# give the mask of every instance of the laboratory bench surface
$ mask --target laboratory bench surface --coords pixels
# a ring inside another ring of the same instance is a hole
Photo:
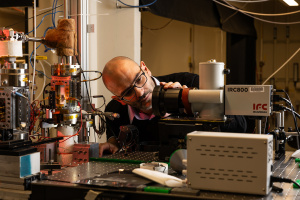
[[[272,199],[300,199],[300,189],[294,189],[291,183],[274,183],[274,185],[283,189],[282,193],[272,192],[265,196],[261,196],[253,195],[228,193],[212,191],[196,190],[188,188],[165,188],[157,184],[152,185],[152,188],[158,189],[151,192],[143,191],[147,183],[142,180],[138,180],[140,185],[132,183],[128,184],[118,180],[117,176],[110,176],[121,168],[125,171],[129,171],[140,166],[134,162],[130,163],[106,162],[91,161],[72,168],[68,168],[47,178],[47,180],[32,182],[32,193],[30,199],[34,200],[41,199],[47,200],[48,199],[84,199],[88,197],[91,199],[99,199],[104,200],[139,199],[147,200],[148,199],[224,199],[242,200],[255,199],[267,200]],[[291,179],[294,180],[298,179],[300,169],[294,158],[291,158],[292,152],[287,151],[285,158],[274,161],[273,168],[273,175]],[[149,152],[135,152],[125,156],[126,159],[146,161],[153,161],[154,154]],[[120,154],[116,154],[108,157],[114,159],[124,159],[124,155]],[[169,193],[164,193],[166,191]]]

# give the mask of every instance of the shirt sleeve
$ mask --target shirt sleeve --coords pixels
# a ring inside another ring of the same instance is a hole
[[[106,131],[107,139],[111,138],[112,137],[118,138],[118,137],[120,130],[120,126],[122,126],[130,124],[128,113],[128,107],[127,105],[123,105],[117,101],[115,100],[111,100],[107,106],[105,110],[105,112],[110,112],[117,113],[121,116],[120,117],[112,120],[106,117]]]

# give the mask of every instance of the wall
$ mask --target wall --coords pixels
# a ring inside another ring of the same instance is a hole
[[[266,80],[266,79],[289,59],[300,47],[300,30],[299,25],[284,25],[264,23],[260,22],[256,22],[256,27],[258,35],[257,46],[257,66],[260,66],[260,62],[263,63],[263,67],[257,67],[257,83],[260,84]],[[300,87],[295,87],[295,83],[299,84],[299,78],[297,82],[293,81],[294,74],[293,67],[294,63],[300,64],[300,53],[297,53],[291,61],[286,64],[271,80],[266,83],[273,85],[277,89],[284,89],[289,95],[295,108],[295,110],[298,114],[300,111]],[[285,128],[290,127],[294,128],[295,127],[292,115],[290,112],[285,112]],[[283,21],[298,21],[300,20],[291,16]],[[276,93],[281,95],[285,97],[284,93]],[[274,21],[280,21],[277,19],[271,19]],[[297,77],[299,77],[299,71],[298,70]],[[276,10],[276,12],[280,12],[280,10]],[[282,101],[281,104],[285,104]]]
[[[163,75],[178,72],[186,72],[190,71],[195,73],[198,73],[199,62],[205,62],[211,59],[215,59],[220,62],[226,62],[226,33],[217,28],[204,27],[174,20],[170,21],[170,19],[154,15],[149,12],[142,12],[142,51],[141,49],[142,59],[151,70],[154,75]],[[193,68],[190,70],[189,63],[191,57]],[[169,22],[171,22],[165,27],[164,26]],[[160,27],[164,27],[164,28],[159,29]],[[160,30],[152,30],[154,29],[158,29]]]
[[[0,8],[0,27],[7,27],[15,29],[13,30],[21,31],[21,32],[25,30],[25,13],[22,13],[21,10],[24,10],[22,9],[18,9],[21,11],[18,11],[11,8]]]
[[[93,14],[87,18],[92,21],[90,22],[95,24],[95,33],[89,33],[89,50],[90,54],[88,59],[91,64],[89,69],[95,69],[102,71],[106,63],[115,56],[126,56],[131,58],[138,63],[140,62],[140,13],[138,8],[126,8],[116,9],[116,1],[106,0],[100,1],[89,1],[90,5],[90,13]],[[112,95],[105,87],[101,79],[92,83],[92,95],[100,94],[105,96],[107,104],[111,99]],[[123,2],[132,5],[138,5],[138,0],[128,0]],[[102,99],[96,99],[96,108],[104,104]],[[106,137],[101,137],[101,142],[106,141]],[[98,10],[93,9],[93,5],[96,9]]]

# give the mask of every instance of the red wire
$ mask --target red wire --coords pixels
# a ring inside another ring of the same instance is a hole
[[[36,100],[31,103],[29,103],[30,105],[30,121],[31,123],[29,127],[29,134],[31,135],[34,128],[36,121],[37,123],[38,118],[41,114],[41,108],[37,106],[41,103],[40,102],[39,100]],[[31,136],[33,137],[34,140],[35,138],[35,136]],[[37,103],[37,104],[35,103],[36,101]],[[37,118],[36,116],[37,114]]]

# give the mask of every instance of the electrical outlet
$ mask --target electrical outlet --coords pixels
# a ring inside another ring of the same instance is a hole
[[[87,24],[87,33],[93,33],[94,31],[94,24]]]

